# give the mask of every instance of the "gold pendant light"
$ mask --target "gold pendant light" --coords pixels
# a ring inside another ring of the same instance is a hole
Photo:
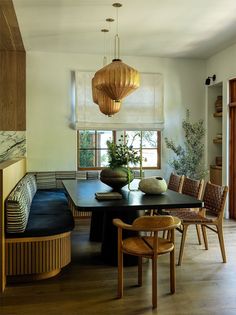
[[[98,105],[98,95],[99,91],[95,86],[95,80],[96,80],[94,76],[92,79],[92,94],[93,102]]]
[[[121,102],[118,102],[114,101],[96,88],[94,86],[95,76],[92,80],[92,90],[93,100],[98,106],[99,104],[99,108],[102,113],[110,117],[117,113],[120,110],[121,106]]]
[[[102,113],[110,117],[112,116],[120,110],[121,106],[121,102],[118,102],[114,101],[106,95],[101,91],[96,88],[96,82],[97,78],[95,75],[92,79],[92,94],[93,100],[95,104],[99,105],[99,108]],[[104,37],[104,52],[103,65],[106,65],[107,61],[106,55],[105,40],[105,35]],[[104,29],[100,30],[104,33],[104,35],[110,30]],[[114,20],[110,18],[106,20],[109,22],[113,22]]]
[[[138,71],[124,63],[119,59],[113,59],[112,63],[106,66],[101,69],[95,74],[96,80],[96,88],[105,94],[112,99],[116,101],[120,101],[133,92],[138,88],[140,84],[140,80]]]
[[[115,57],[111,63],[96,72],[94,78],[95,78],[94,83],[94,87],[113,100],[117,102],[121,102],[120,101],[138,88],[140,84],[140,80],[138,71],[131,67],[121,61],[120,56],[120,40],[118,34],[118,9],[123,5],[119,3],[114,3],[113,6],[117,8],[117,30],[115,38]]]
[[[117,113],[120,110],[121,106],[121,102],[118,102],[114,101],[108,97],[104,94],[103,93],[99,93],[98,99],[98,103],[100,111],[104,114],[110,117]]]

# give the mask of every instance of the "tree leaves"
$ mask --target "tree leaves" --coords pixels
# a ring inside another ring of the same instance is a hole
[[[168,162],[173,167],[177,174],[184,175],[190,177],[194,179],[199,179],[203,177],[207,174],[207,170],[204,169],[203,164],[203,160],[205,147],[203,143],[203,139],[205,135],[204,120],[199,120],[198,122],[192,123],[190,121],[190,112],[188,109],[186,112],[186,117],[182,123],[182,127],[184,131],[185,139],[183,148],[181,145],[176,145],[172,139],[165,138],[165,142],[168,149],[172,150],[175,154],[176,158]]]

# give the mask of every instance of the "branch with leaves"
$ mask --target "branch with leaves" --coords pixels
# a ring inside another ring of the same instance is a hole
[[[199,179],[205,177],[208,171],[204,169],[203,165],[204,151],[205,149],[203,141],[205,135],[205,131],[204,124],[203,120],[193,123],[190,122],[190,113],[188,109],[186,112],[186,117],[182,123],[182,127],[184,131],[185,140],[184,142],[184,146],[176,145],[174,141],[170,140],[166,137],[165,141],[167,148],[173,151],[176,157],[170,161],[169,160],[169,165],[172,166],[176,173],[180,175],[184,175],[194,179]]]
[[[140,163],[140,157],[138,154],[137,150],[134,149],[132,144],[128,146],[126,139],[124,139],[121,135],[121,139],[117,140],[120,142],[117,144],[112,141],[108,140],[107,142],[108,154],[108,159],[109,165],[112,169],[113,168],[121,166],[128,166],[129,164],[133,164],[135,165],[139,163]]]

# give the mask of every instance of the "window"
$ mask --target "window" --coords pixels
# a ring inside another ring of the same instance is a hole
[[[93,130],[78,130],[78,170],[96,169],[100,169],[107,166],[108,164],[107,148],[106,144],[107,140],[112,140],[116,142],[120,139],[126,139],[123,141],[128,141],[128,145],[132,143],[134,148],[140,153],[140,147],[142,147],[143,165],[143,169],[155,168],[160,169],[161,163],[161,132],[156,130],[150,131],[141,131],[135,130],[131,131]]]

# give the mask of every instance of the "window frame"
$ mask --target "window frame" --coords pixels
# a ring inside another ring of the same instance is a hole
[[[144,148],[144,150],[147,149],[156,150],[157,152],[157,166],[148,167],[146,166],[142,166],[143,171],[144,170],[154,170],[161,169],[161,152],[162,154],[161,147],[162,146],[161,139],[162,141],[161,135],[161,131],[159,130],[150,130],[152,131],[156,131],[157,133],[157,141],[158,145],[157,148]],[[81,167],[79,166],[80,158],[80,139],[79,135],[80,131],[83,131],[84,129],[82,130],[77,130],[77,170],[80,171],[101,170],[105,168],[103,167]],[[96,130],[92,128],[87,130],[92,131],[95,133],[95,142],[94,140],[95,146],[96,147],[92,148],[86,150],[94,150],[96,154],[95,155],[95,163],[97,163],[97,152],[103,150],[103,148],[97,148],[97,132],[102,131],[104,131],[101,129]],[[115,141],[116,143],[117,137],[117,132],[121,132],[120,131],[124,132],[124,136],[127,131],[138,131],[136,132],[143,131],[151,131],[149,130],[127,130],[123,129],[125,130],[107,130],[112,132],[113,141]],[[141,168],[138,166],[136,166],[131,168],[134,170],[138,170]],[[81,150],[85,150],[87,149],[83,149]]]

